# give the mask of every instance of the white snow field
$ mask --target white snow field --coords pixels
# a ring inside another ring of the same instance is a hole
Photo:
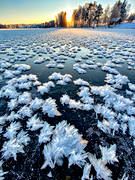
[[[17,179],[56,179],[91,180],[100,179],[109,180],[113,179],[130,180],[135,180],[135,30],[131,29],[98,29],[94,30],[88,29],[61,29],[22,30],[1,30],[0,33],[0,143],[0,179],[8,179],[12,180]]]
[[[135,22],[129,23],[130,22],[125,22],[127,23],[123,23],[118,25],[117,24],[115,28],[122,29],[135,29]]]

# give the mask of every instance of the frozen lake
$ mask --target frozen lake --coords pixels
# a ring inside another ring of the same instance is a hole
[[[57,29],[37,29],[15,30],[0,30],[0,124],[0,136],[1,134],[0,153],[0,178],[5,176],[5,179],[33,179],[72,179],[76,180],[81,179],[117,179],[130,180],[135,179],[135,77],[135,30],[131,29],[89,29],[85,28],[69,29]]]

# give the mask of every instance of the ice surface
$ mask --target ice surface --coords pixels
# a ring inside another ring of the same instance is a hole
[[[0,163],[0,178],[12,179],[37,177],[38,174],[39,179],[46,179],[50,177],[54,177],[54,179],[65,178],[60,176],[68,172],[72,178],[81,179],[135,179],[135,170],[133,169],[135,160],[134,146],[135,142],[135,82],[134,78],[135,74],[135,31],[131,30],[113,29],[88,29],[56,29],[0,31],[0,123],[1,147],[0,145],[2,163]],[[41,171],[41,165],[46,169]],[[55,169],[50,171],[50,167]],[[62,166],[59,170],[58,166]]]

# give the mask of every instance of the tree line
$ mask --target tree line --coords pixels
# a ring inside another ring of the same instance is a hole
[[[6,25],[0,24],[0,29],[11,29],[26,28],[54,28],[55,26],[55,21],[53,20],[51,21],[39,24],[10,24]]]
[[[126,20],[127,20],[130,22],[134,21],[135,19],[135,13],[133,13],[129,15],[130,5],[129,5],[127,0],[122,0],[124,1],[118,0],[114,3],[113,7],[111,7],[108,4],[104,10],[102,4],[98,4],[96,1],[94,2],[87,3],[83,6],[79,6],[78,8],[73,10],[71,23],[67,22],[67,16],[66,12],[63,11],[58,14],[55,18],[55,22],[54,20],[40,24],[18,24],[4,25],[0,24],[0,28],[41,28],[60,27],[70,27],[68,26],[75,27],[86,27],[105,26],[109,26],[121,23]]]
[[[129,13],[130,5],[129,5],[127,0],[123,0],[123,3],[121,0],[117,0],[119,1],[116,1],[112,8],[111,8],[109,4],[105,9],[103,9],[102,4],[97,4],[96,0],[95,2],[86,3],[84,6],[79,6],[78,8],[74,10],[72,16],[72,20],[70,26],[75,27],[88,27],[103,26],[108,26],[123,22],[124,21],[127,19]],[[57,15],[55,23],[56,23],[56,27],[67,27],[66,12],[63,12],[63,11]],[[129,21],[135,20],[135,14],[131,14],[129,18]]]

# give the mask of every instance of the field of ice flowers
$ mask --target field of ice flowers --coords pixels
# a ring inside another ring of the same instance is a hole
[[[0,31],[0,134],[0,179],[20,180],[53,179],[63,180],[68,179],[81,180],[92,179],[101,179],[108,180],[113,179],[130,180],[135,179],[135,78],[135,31],[115,30],[92,31],[87,29],[48,29],[46,30],[18,30]]]

